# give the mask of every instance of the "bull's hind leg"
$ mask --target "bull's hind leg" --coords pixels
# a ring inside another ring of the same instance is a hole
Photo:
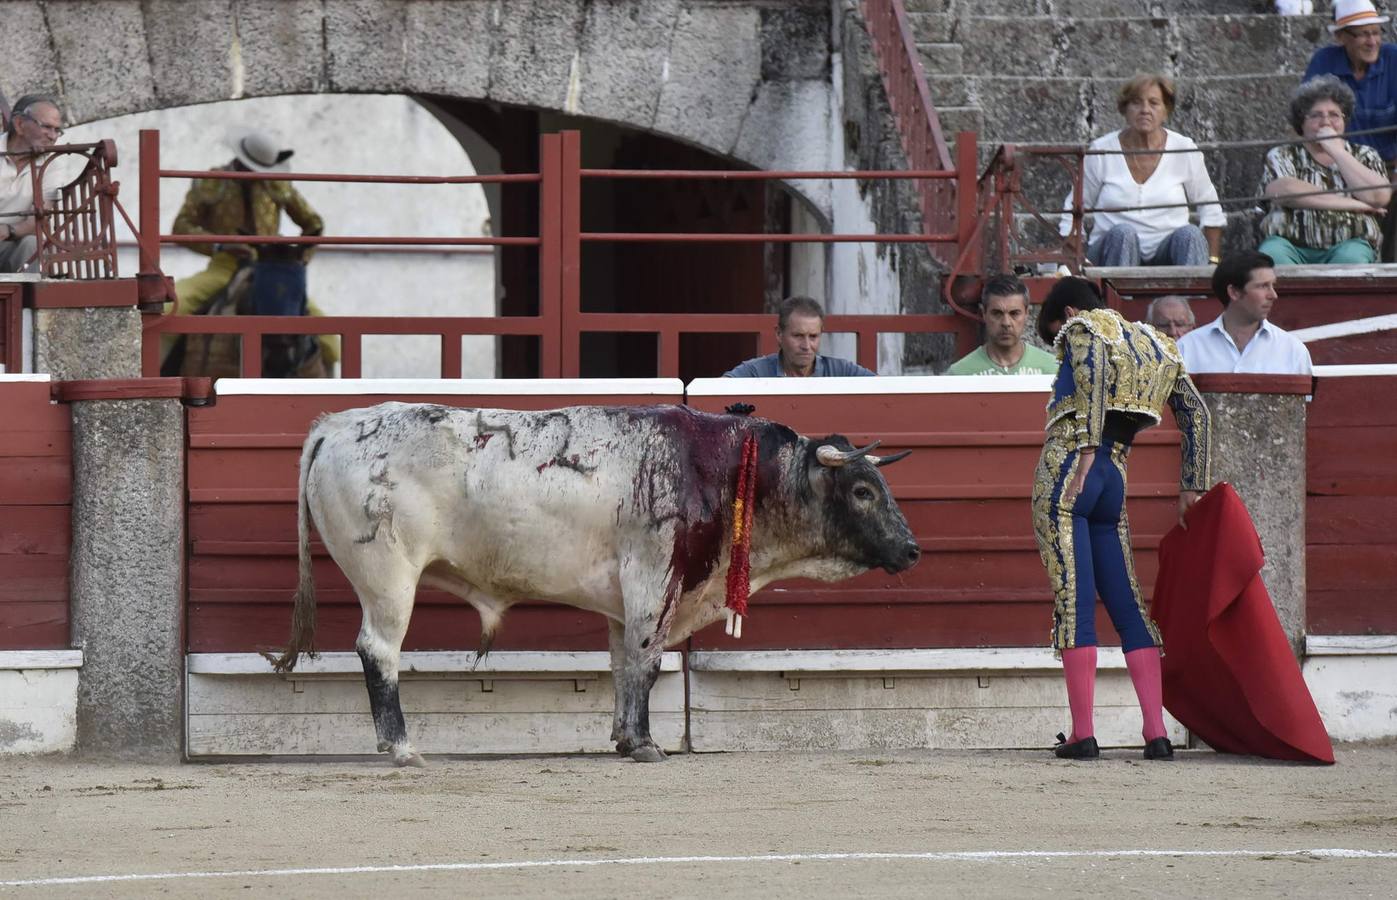
[[[397,766],[425,766],[424,760],[415,750],[408,738],[401,706],[399,687],[399,664],[401,648],[412,609],[416,585],[395,596],[386,594],[372,595],[359,591],[364,614],[356,649],[362,661],[379,751],[389,753]]]

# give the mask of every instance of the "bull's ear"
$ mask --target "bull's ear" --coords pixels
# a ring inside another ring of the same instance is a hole
[[[876,467],[881,467],[893,464],[907,457],[912,451],[909,449],[887,456],[880,457],[869,454],[866,458]]]
[[[828,467],[840,467],[865,455],[880,445],[881,441],[875,441],[865,447],[846,451],[842,451],[831,445],[825,444],[817,448],[816,457],[821,464]]]

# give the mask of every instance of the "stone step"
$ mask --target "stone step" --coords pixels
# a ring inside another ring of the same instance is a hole
[[[926,12],[957,15],[1026,16],[1054,15],[1061,18],[1095,16],[1129,15],[1152,16],[1274,14],[1274,0],[904,0],[908,12]],[[1317,3],[1316,8],[1328,11],[1330,3]]]
[[[918,44],[918,51],[922,61],[924,72],[928,75],[945,75],[958,74],[964,71],[963,63],[964,49],[960,44],[953,43]]]
[[[963,48],[963,72],[1001,75],[1089,76],[1125,79],[1140,71],[1159,71],[1178,77],[1193,74],[1226,75],[1302,73],[1314,49],[1332,42],[1322,17],[1284,17],[1273,15],[1193,16],[1172,18],[1120,17],[1089,17],[1066,20],[1055,16],[1011,17],[978,16],[959,19],[952,33]],[[1012,51],[1026,46],[1036,49],[1032,53]]]
[[[971,91],[971,82],[964,74],[952,75],[933,75],[927,74],[926,78],[933,103],[939,107],[972,106],[978,105],[974,100]]]
[[[959,18],[952,15],[929,13],[908,13],[914,39],[918,44],[929,43],[956,43],[955,32]]]
[[[977,106],[950,106],[944,107],[938,105],[937,110],[943,135],[949,147],[954,144],[956,134],[961,131],[971,131],[981,135],[984,131],[984,112]]]
[[[1073,77],[1043,77],[964,75],[965,90],[986,113],[986,134],[999,141],[1062,143],[1082,142],[1124,124],[1115,104],[1120,80]],[[1248,140],[1289,136],[1291,130],[1286,117],[1289,96],[1298,81],[1295,76],[1287,74],[1191,78],[1179,81],[1175,112],[1168,126],[1201,141]]]

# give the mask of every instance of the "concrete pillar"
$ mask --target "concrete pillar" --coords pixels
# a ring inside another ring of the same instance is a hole
[[[1260,537],[1265,556],[1262,577],[1276,609],[1281,624],[1297,656],[1302,652],[1306,625],[1305,580],[1306,531],[1306,398],[1303,393],[1250,392],[1260,384],[1241,384],[1242,380],[1294,378],[1287,376],[1200,376],[1197,381],[1212,414],[1214,440],[1211,460],[1213,480],[1230,482],[1246,505]],[[1223,379],[1239,382],[1229,386]]]
[[[183,684],[184,412],[179,398],[157,399],[75,399],[72,403],[73,514],[70,571],[70,617],[73,644],[84,651],[77,701],[77,746],[80,754],[162,761],[179,759],[183,748]],[[139,378],[140,314],[133,309],[38,309],[35,321],[36,369],[62,381]]]

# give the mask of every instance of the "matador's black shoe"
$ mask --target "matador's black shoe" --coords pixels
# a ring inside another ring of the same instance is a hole
[[[1149,760],[1174,760],[1174,750],[1170,741],[1166,736],[1149,740],[1144,749],[1143,758]]]
[[[1095,737],[1091,736],[1069,743],[1063,733],[1057,733],[1058,742],[1054,749],[1055,755],[1060,758],[1069,759],[1081,759],[1085,760],[1098,759],[1100,755],[1099,747]]]

